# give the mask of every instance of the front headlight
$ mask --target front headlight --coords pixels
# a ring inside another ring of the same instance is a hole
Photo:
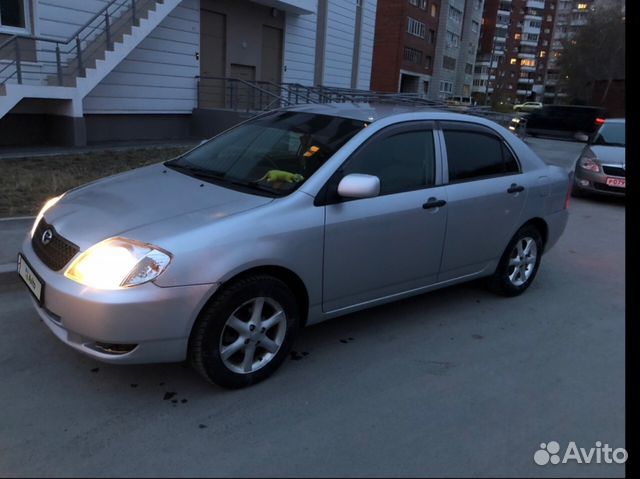
[[[56,204],[64,195],[64,193],[61,195],[47,200],[43,207],[42,207],[35,220],[32,227],[30,235],[32,239],[38,224],[41,220],[46,212],[48,210]]]
[[[65,272],[66,277],[84,285],[99,289],[118,289],[138,285],[151,281],[159,276],[167,267],[171,260],[171,254],[154,246],[128,239],[118,237],[105,240],[91,247],[74,261]]]
[[[600,167],[596,160],[598,159],[593,153],[588,150],[581,155],[579,162],[580,167],[586,170],[591,171],[596,173],[600,172]]]

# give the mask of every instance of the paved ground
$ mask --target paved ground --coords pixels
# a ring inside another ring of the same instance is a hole
[[[456,287],[330,321],[305,330],[294,348],[299,353],[269,380],[246,390],[230,392],[209,386],[183,365],[117,367],[100,364],[77,354],[58,342],[36,316],[25,288],[13,280],[0,285],[0,476],[433,476],[624,476],[623,465],[534,465],[533,456],[541,442],[558,441],[564,449],[569,440],[588,450],[597,441],[623,448],[625,436],[624,373],[624,203],[617,201],[574,200],[568,229],[558,245],[545,256],[538,278],[525,295],[510,299],[494,296],[475,283]],[[539,148],[566,149],[567,163],[576,145],[560,142],[553,146],[536,139]]]

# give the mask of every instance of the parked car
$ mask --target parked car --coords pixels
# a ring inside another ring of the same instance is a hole
[[[590,106],[556,105],[545,105],[542,109],[532,112],[527,116],[526,123],[526,134],[530,136],[543,136],[582,141],[587,141],[590,136],[603,124],[607,115],[603,108]]]
[[[483,118],[442,111],[417,111],[409,106],[332,104],[302,106],[268,113],[240,124],[176,159],[126,172],[75,189],[45,203],[21,247],[17,270],[32,294],[35,308],[48,328],[67,345],[98,360],[119,364],[189,361],[204,378],[227,388],[247,386],[268,377],[285,359],[300,328],[355,311],[485,276],[493,289],[511,297],[525,292],[536,276],[542,256],[557,242],[567,223],[571,182],[566,170],[545,164],[526,144],[499,125]]]
[[[602,125],[584,148],[575,166],[574,185],[573,190],[575,195],[591,192],[620,196],[624,196],[626,191],[626,138],[625,119],[608,119]]]
[[[540,109],[543,108],[543,104],[540,102],[525,102],[525,103],[513,105],[513,111],[530,112],[535,111]]]

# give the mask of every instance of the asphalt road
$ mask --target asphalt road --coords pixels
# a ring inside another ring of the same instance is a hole
[[[83,357],[60,343],[37,318],[25,287],[13,280],[0,285],[0,476],[533,476],[624,476],[624,465],[582,464],[536,465],[532,459],[541,442],[558,441],[563,451],[569,440],[589,450],[598,440],[615,448],[625,446],[624,333],[625,304],[624,201],[573,199],[568,230],[554,249],[545,255],[537,280],[523,296],[508,299],[492,295],[477,283],[458,286],[344,317],[305,329],[298,341],[295,354],[271,379],[248,389],[230,392],[206,384],[184,365],[108,366]],[[573,163],[581,145],[535,139],[536,151],[554,151],[554,161]]]

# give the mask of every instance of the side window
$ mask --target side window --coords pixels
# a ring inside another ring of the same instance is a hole
[[[380,196],[418,189],[435,185],[435,162],[434,143],[432,130],[418,130],[404,132],[378,139],[373,139],[344,164],[341,170],[343,175],[355,173],[367,174],[377,176],[380,180]]]
[[[505,169],[505,173],[519,173],[520,171],[518,162],[514,156],[511,151],[506,145],[507,144],[502,143],[504,163]]]
[[[505,164],[503,160],[503,145],[498,139],[492,136],[478,132],[445,130],[444,135],[446,144],[450,183],[476,178],[503,174],[505,170]]]

